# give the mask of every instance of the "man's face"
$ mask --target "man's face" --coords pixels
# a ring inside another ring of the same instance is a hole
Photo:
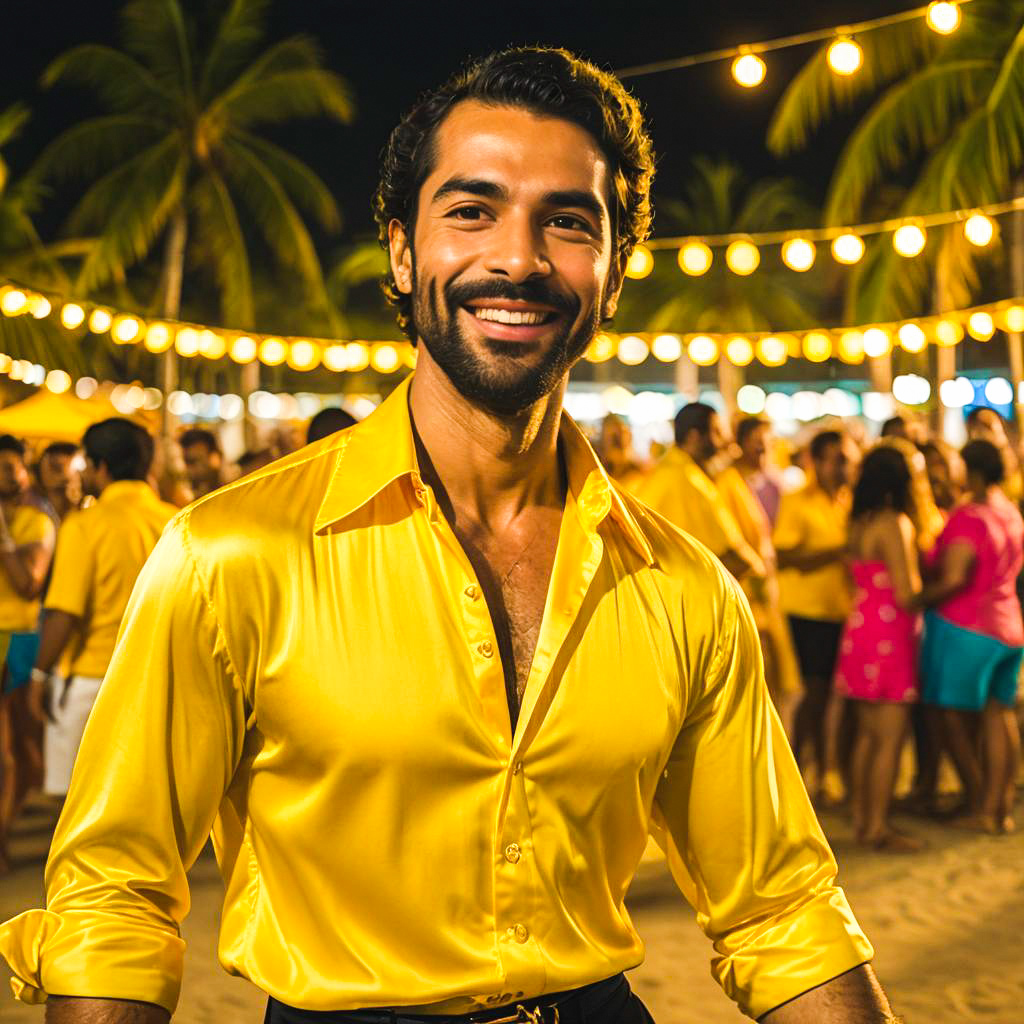
[[[86,456],[85,461],[85,465],[82,471],[82,487],[83,493],[94,497],[98,496],[101,492],[100,482],[98,478],[98,468],[92,459]]]
[[[753,428],[747,433],[741,446],[744,459],[748,464],[756,466],[762,470],[766,467],[768,447],[769,429],[766,425]]]
[[[77,474],[72,465],[73,459],[72,455],[51,452],[43,455],[39,463],[38,469],[40,482],[45,491],[67,491],[76,481]]]
[[[602,423],[600,447],[604,456],[623,457],[631,455],[632,449],[632,433],[629,424],[617,417],[608,416]]]
[[[0,456],[0,499],[9,500],[16,498],[27,489],[29,482],[27,470],[22,459],[15,451],[1,451]]]
[[[851,441],[846,440],[827,445],[821,458],[814,460],[815,474],[820,484],[828,490],[834,491],[849,484],[851,474],[858,461],[856,450]]]
[[[709,420],[707,435],[703,439],[703,447],[701,453],[703,462],[709,460],[723,450],[728,443],[728,437],[723,428],[721,419],[717,414],[713,414]]]
[[[594,138],[573,123],[511,107],[464,101],[456,106],[435,133],[434,166],[420,190],[412,240],[398,222],[391,222],[391,264],[399,290],[412,295],[415,327],[429,355],[466,399],[502,416],[521,412],[557,388],[589,344],[603,316],[611,316],[622,280],[613,252],[607,163]]]
[[[183,447],[183,459],[187,476],[193,486],[210,482],[216,478],[220,468],[221,459],[219,453],[213,452],[203,443],[197,443]]]

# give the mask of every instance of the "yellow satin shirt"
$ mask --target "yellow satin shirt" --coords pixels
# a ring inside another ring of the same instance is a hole
[[[56,531],[53,522],[47,514],[37,507],[28,503],[19,505],[6,513],[8,530],[16,546],[20,548],[35,544],[43,544],[52,551]],[[38,628],[40,604],[40,598],[26,599],[15,590],[4,568],[0,565],[0,631],[11,632],[31,632]]]
[[[226,891],[219,946],[221,964],[287,1004],[313,1011],[399,1006],[456,1014],[595,981],[642,962],[643,949],[624,902],[651,827],[661,836],[678,881],[714,946],[713,972],[731,997],[755,1016],[873,956],[836,882],[836,865],[815,818],[762,681],[758,645],[745,600],[708,552],[612,486],[577,427],[565,416],[560,433],[570,482],[549,592],[517,728],[512,734],[496,637],[478,579],[418,470],[404,384],[365,422],[302,450],[195,503],[170,524],[140,578],[81,747],[46,871],[47,909],[27,912],[0,927],[0,951],[15,972],[15,993],[30,1003],[57,994],[140,1000],[175,1007],[184,951],[178,928],[189,907],[186,874],[212,829]]]
[[[139,572],[168,522],[179,509],[162,501],[146,481],[126,480],[110,483],[90,507],[71,512],[60,525],[52,575],[44,607],[67,612],[81,620],[69,650],[71,674],[102,678],[113,655],[119,627]]]

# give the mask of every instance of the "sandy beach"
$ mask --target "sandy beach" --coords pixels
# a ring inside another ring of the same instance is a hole
[[[826,814],[823,820],[841,866],[841,881],[866,932],[876,947],[875,967],[897,1010],[912,1024],[1020,1024],[1024,1019],[1024,833],[1003,837],[980,836],[906,818],[897,821],[930,842],[929,850],[912,856],[873,854],[857,848],[841,815]],[[647,959],[630,979],[660,1024],[732,1024],[745,1019],[719,990],[709,975],[710,948],[661,863],[644,864],[631,893],[630,907],[647,945]],[[188,1024],[259,1024],[266,999],[246,981],[227,976],[217,964],[214,951],[221,887],[214,861],[208,850],[191,872],[193,908],[183,930],[188,944],[183,992],[175,1020]],[[52,820],[39,812],[21,822],[11,845],[16,868],[0,882],[0,920],[41,903],[43,859]],[[24,1006],[7,996],[6,983],[0,995],[0,1021],[4,1024],[42,1024],[42,1008]]]

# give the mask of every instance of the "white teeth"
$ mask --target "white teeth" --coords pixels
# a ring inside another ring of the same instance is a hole
[[[547,316],[546,313],[531,311],[515,311],[504,309],[478,308],[474,310],[474,314],[478,319],[513,325],[534,325],[543,323]]]

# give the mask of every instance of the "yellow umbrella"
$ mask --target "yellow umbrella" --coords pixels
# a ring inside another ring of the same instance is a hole
[[[94,423],[119,414],[112,404],[104,399],[82,400],[67,394],[55,394],[46,389],[40,389],[34,395],[4,409],[0,409],[0,433],[13,435],[21,439],[79,442],[87,428]]]

